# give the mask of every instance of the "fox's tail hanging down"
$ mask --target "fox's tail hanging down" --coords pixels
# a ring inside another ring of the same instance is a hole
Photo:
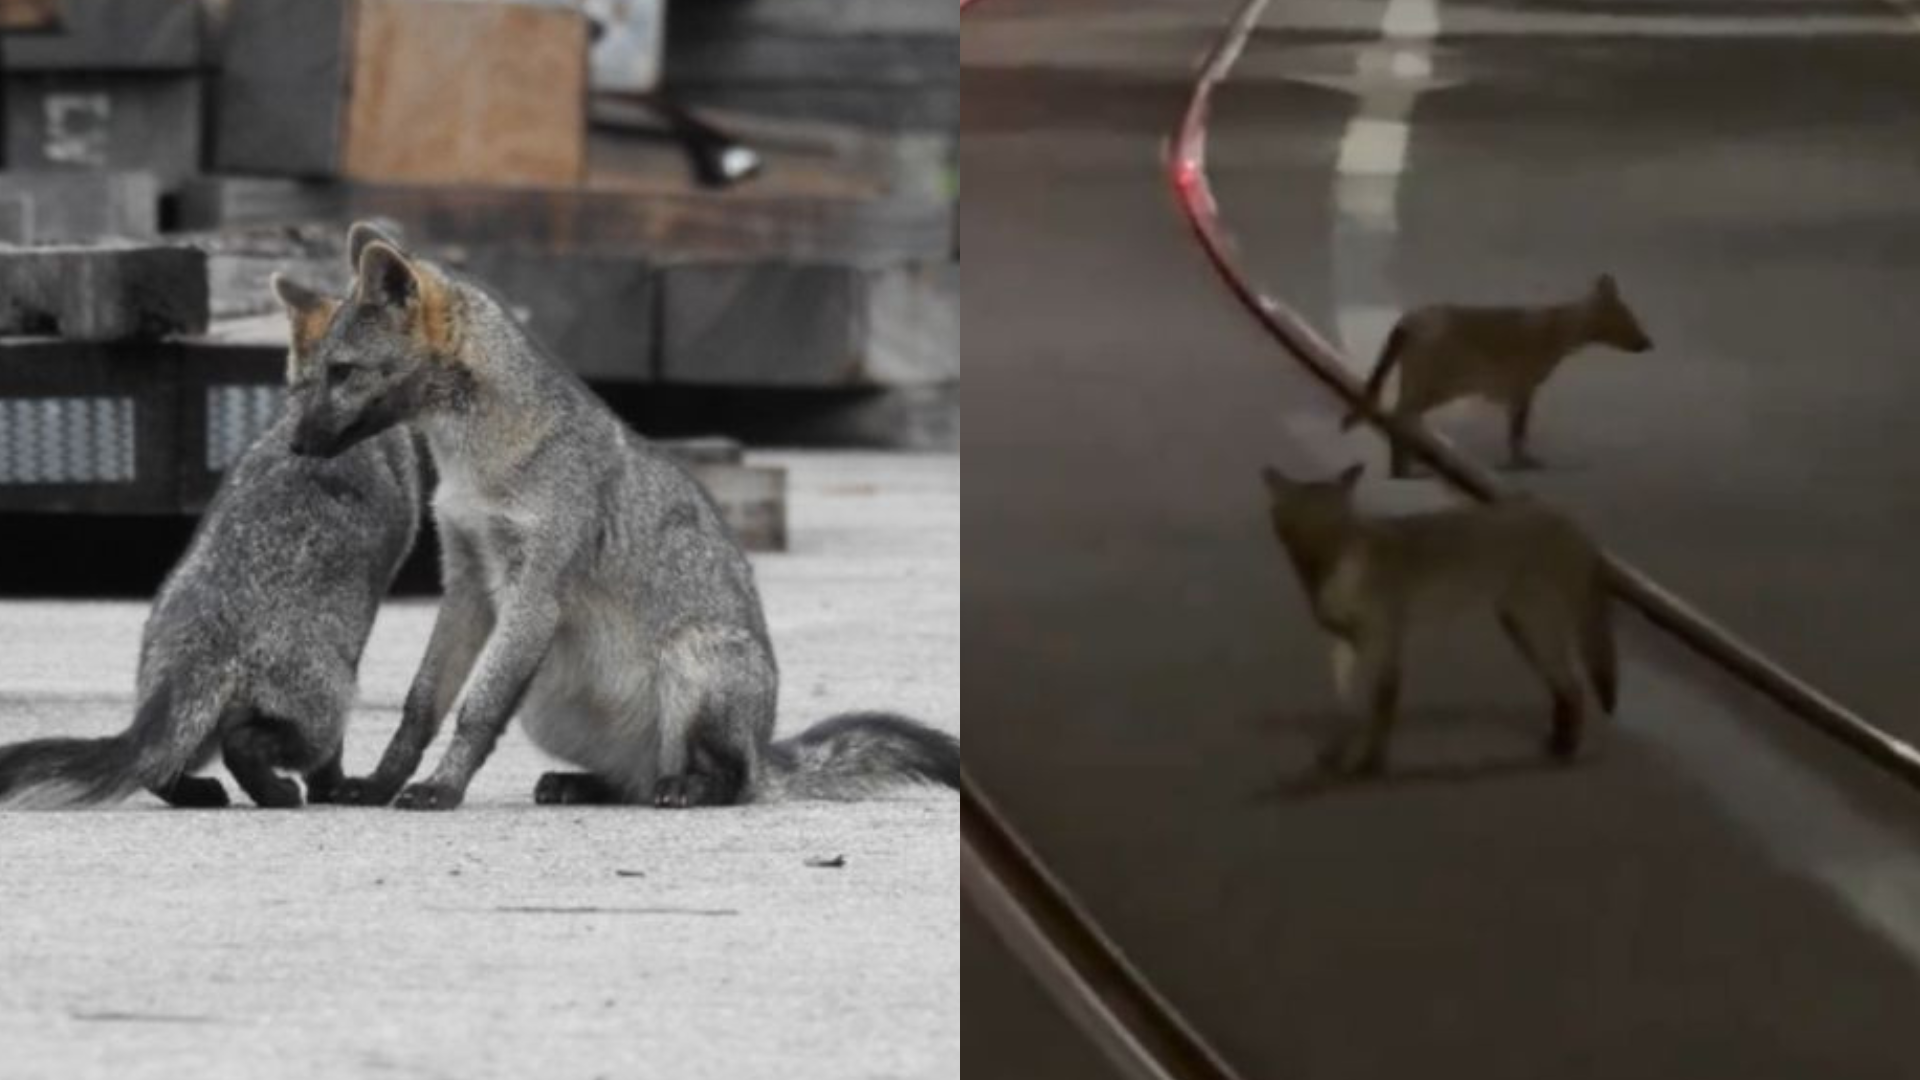
[[[1389,375],[1399,362],[1399,356],[1405,343],[1406,333],[1402,325],[1396,323],[1384,344],[1365,385],[1362,402],[1346,415],[1341,424],[1342,430],[1349,430],[1356,425],[1365,413],[1378,409],[1385,383]]]
[[[148,745],[176,743],[170,736],[174,700],[168,686],[163,683],[140,705],[132,727],[117,736],[95,739],[55,738],[36,740],[0,747],[0,806],[21,809],[52,809],[119,801],[143,786],[143,755]]]
[[[894,714],[865,712],[844,714],[821,722],[796,736],[773,743],[768,756],[768,782],[761,798],[851,800],[871,796],[885,787],[906,783],[933,783],[959,788],[961,763],[960,744],[956,737]]]
[[[1617,697],[1617,670],[1616,649],[1611,618],[1610,599],[1604,575],[1596,570],[1585,601],[1580,630],[1580,641],[1585,666],[1599,702],[1608,714],[1614,713]]]

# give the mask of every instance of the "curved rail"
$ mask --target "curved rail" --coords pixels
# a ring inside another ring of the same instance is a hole
[[[1390,439],[1397,439],[1444,479],[1477,499],[1490,502],[1504,494],[1504,487],[1485,469],[1417,425],[1401,425],[1365,406],[1361,385],[1333,347],[1290,307],[1260,292],[1233,255],[1231,240],[1222,226],[1206,169],[1206,134],[1212,91],[1228,74],[1268,0],[1246,0],[1229,29],[1205,58],[1193,96],[1169,147],[1168,166],[1177,201],[1214,267],[1238,299],[1310,373],[1362,413]],[[1603,557],[1614,594],[1700,655],[1906,783],[1920,788],[1920,750],[1878,727],[1791,672],[1626,561],[1606,552]]]
[[[1148,983],[1016,836],[963,769],[962,892],[1073,1021],[1123,1074],[1136,1080],[1239,1080],[1238,1075]]]

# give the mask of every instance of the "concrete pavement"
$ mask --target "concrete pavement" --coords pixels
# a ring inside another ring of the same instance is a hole
[[[1158,152],[1190,90],[1193,61],[1227,22],[1235,4],[990,2],[963,29],[963,237],[971,266],[964,298],[970,365],[970,578],[965,600],[973,708],[992,718],[969,743],[969,767],[1128,954],[1251,1077],[1899,1076],[1910,1070],[1909,1023],[1920,985],[1900,932],[1916,849],[1910,796],[1641,627],[1629,625],[1623,714],[1570,770],[1539,764],[1545,705],[1488,627],[1419,643],[1410,664],[1396,779],[1318,792],[1293,783],[1335,713],[1322,644],[1262,518],[1258,465],[1329,470],[1356,451],[1334,437],[1336,410],[1227,298],[1170,207]],[[1349,115],[1346,97],[1263,70],[1250,48],[1248,75],[1222,98],[1209,145],[1222,207],[1274,291],[1331,316],[1331,171]],[[1418,485],[1374,485],[1367,498],[1400,509],[1440,497]],[[1019,1048],[980,1047],[980,1076],[1005,1074],[1023,1061]],[[967,939],[967,968],[993,973],[1004,961]],[[1070,1046],[1074,1034],[1056,1024],[1043,1035]],[[1874,910],[1881,887],[1899,903]]]
[[[550,763],[511,728],[460,811],[442,816],[324,807],[289,814],[168,811],[146,795],[100,812],[0,814],[0,1077],[576,1077],[954,1077],[960,1072],[957,798],[936,790],[854,805],[792,804],[682,813],[531,806],[532,782]],[[812,453],[764,456],[790,466],[792,552],[755,559],[785,677],[781,728],[791,731],[839,709],[890,706],[958,731],[959,465],[954,457]],[[0,603],[0,739],[111,732],[126,723],[143,604]],[[363,673],[363,704],[349,739],[349,772],[368,769],[384,745],[432,619],[432,604],[402,601],[383,610]],[[808,865],[840,856],[842,868]]]

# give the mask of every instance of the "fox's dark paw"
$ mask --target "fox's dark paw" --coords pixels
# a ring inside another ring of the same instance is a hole
[[[181,777],[161,797],[175,808],[200,809],[224,808],[230,806],[230,797],[224,786],[219,780],[209,777]]]
[[[304,804],[301,786],[295,781],[282,777],[274,777],[269,781],[257,782],[246,790],[259,809],[273,810],[300,809]]]
[[[606,804],[618,801],[618,793],[604,781],[590,774],[582,773],[548,772],[539,777],[534,790],[534,802],[540,805],[585,805]]]
[[[687,808],[705,805],[710,801],[712,783],[704,777],[694,774],[681,774],[663,778],[657,782],[653,792],[653,802],[656,807],[667,808]]]
[[[311,800],[315,802],[326,802],[354,806],[382,806],[392,801],[394,793],[391,787],[368,778],[346,778],[325,793],[326,797],[310,793]]]
[[[428,782],[411,784],[401,791],[394,803],[395,808],[407,810],[453,810],[463,802],[464,793],[450,787]]]

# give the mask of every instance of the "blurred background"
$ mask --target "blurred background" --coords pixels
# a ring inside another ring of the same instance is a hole
[[[784,480],[777,466],[746,464],[741,446],[876,447],[957,452],[960,439],[956,134],[958,111],[957,10],[950,0],[90,0],[0,0],[0,546],[0,595],[148,594],[177,556],[226,465],[274,415],[284,366],[285,326],[266,284],[275,269],[332,291],[345,288],[344,229],[352,219],[381,218],[413,248],[492,283],[557,358],[573,366],[643,434],[676,442],[753,548],[784,544]],[[432,588],[431,544],[418,551],[402,586]]]

